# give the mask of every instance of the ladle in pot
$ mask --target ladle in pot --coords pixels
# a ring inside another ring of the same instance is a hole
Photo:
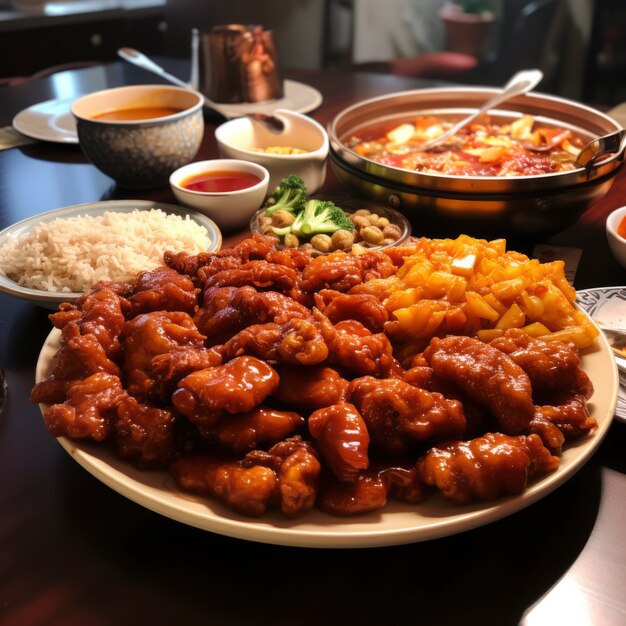
[[[147,56],[135,49],[127,47],[118,49],[118,55],[123,59],[141,68],[156,74],[169,82],[186,89],[193,90],[191,86],[181,79],[169,73],[163,68],[147,57]],[[227,119],[235,117],[248,117],[254,122],[260,123],[270,131],[277,134],[284,130],[284,122],[277,117],[259,112],[242,113],[234,115],[228,111],[202,94],[205,107],[216,112]]]
[[[422,144],[419,149],[423,151],[429,150],[445,141],[456,134],[461,129],[470,123],[479,116],[498,105],[515,96],[523,94],[533,89],[543,79],[543,73],[537,69],[519,71],[510,79],[501,92],[489,100],[475,112],[464,118],[447,131],[436,137]]]

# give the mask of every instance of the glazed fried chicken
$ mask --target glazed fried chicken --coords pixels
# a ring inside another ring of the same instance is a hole
[[[166,266],[160,266],[152,270],[138,274],[133,284],[133,295],[128,298],[130,304],[132,317],[142,313],[161,310],[168,311],[182,311],[193,314],[197,306],[197,290],[190,278]]]
[[[290,293],[297,285],[299,274],[296,270],[263,260],[253,260],[231,269],[225,269],[210,275],[206,272],[200,274],[204,279],[203,286],[204,290],[214,287],[225,287],[229,286],[238,287],[249,285],[262,289],[271,289],[279,292]]]
[[[321,465],[316,452],[312,445],[298,437],[294,436],[277,443],[266,452],[257,450],[247,454],[242,463],[245,466],[265,465],[273,468],[278,477],[277,496],[281,512],[285,516],[289,518],[295,518],[310,510],[315,504],[321,472]]]
[[[593,389],[588,377],[580,368],[580,359],[575,347],[558,341],[546,341],[532,337],[520,329],[509,329],[501,336],[491,341],[490,345],[505,353],[526,372],[530,379],[534,392],[554,390],[561,391],[567,390],[583,395],[587,398],[591,397]]]
[[[347,482],[341,482],[331,477],[324,479],[318,498],[318,506],[323,511],[335,516],[347,516],[360,515],[379,510],[386,506],[389,493],[389,482],[382,476],[375,472],[360,474],[355,481]]]
[[[207,455],[194,455],[179,458],[170,465],[170,471],[182,489],[188,492],[214,497],[230,506],[234,510],[246,515],[255,517],[263,515],[266,511],[270,500],[277,490],[278,478],[274,469],[260,465],[243,466],[241,462]]]
[[[325,315],[318,310],[314,310],[313,315],[319,326],[324,341],[328,348],[328,362],[341,370],[347,370],[358,376],[370,375],[381,377],[399,375],[403,370],[393,355],[393,347],[385,334],[379,333],[373,334],[360,322],[352,320],[342,321],[334,325],[330,321]]]
[[[312,317],[309,309],[288,296],[272,291],[259,292],[254,287],[248,285],[241,287],[213,287],[204,291],[203,304],[196,314],[194,320],[200,331],[207,336],[208,342],[212,345],[224,343],[249,325],[273,322],[281,324],[295,318],[306,319]]]
[[[167,354],[182,348],[202,349],[205,337],[198,331],[190,315],[181,311],[157,311],[139,315],[126,323],[123,332],[125,347],[122,367],[126,383],[126,388],[129,394],[143,399],[150,398],[165,401],[171,392],[170,385],[162,384],[163,380],[153,369],[153,359],[158,356]]]
[[[546,449],[537,435],[521,436],[510,436],[500,433],[489,433],[473,440],[452,442],[432,447],[418,462],[417,467],[420,477],[427,485],[436,487],[444,497],[458,504],[465,504],[477,499],[492,500],[502,495],[521,493],[526,486],[529,478],[537,474],[551,472],[559,466],[559,460]]]
[[[305,418],[293,411],[281,411],[262,406],[258,406],[250,412],[225,416],[213,426],[203,429],[207,439],[218,444],[227,451],[238,454],[248,452],[268,443],[273,444],[280,441],[293,434],[305,424]]]
[[[113,436],[116,452],[120,457],[131,461],[137,466],[141,468],[166,467],[177,453],[176,438],[176,419],[173,413],[169,410],[146,404],[130,396],[124,396],[117,405],[117,419],[113,424]]]
[[[371,332],[376,333],[382,332],[385,324],[389,318],[387,310],[378,298],[372,294],[343,294],[337,291],[326,289],[314,295],[315,303],[318,309],[323,312],[333,324],[346,320],[354,320],[359,322]]]
[[[276,366],[280,379],[279,385],[272,397],[280,404],[307,413],[345,401],[349,382],[334,369],[326,366]]]
[[[510,357],[494,347],[471,337],[461,336],[448,336],[444,338],[434,338],[424,353],[424,357],[433,370],[434,374],[445,380],[453,382],[479,404],[486,407],[498,421],[503,432],[512,435],[521,433],[527,430],[534,413],[531,384],[527,374]]]
[[[383,278],[393,275],[396,269],[388,256],[380,252],[373,251],[358,255],[353,255],[339,251],[315,258],[301,271],[300,288],[304,293],[313,294],[323,289],[331,289],[341,292],[347,292],[353,287],[370,279]]]
[[[180,381],[177,389],[172,396],[172,401],[179,412],[185,416],[196,426],[203,437],[210,438],[212,432],[211,428],[226,414],[245,413],[252,410],[264,401],[278,386],[278,375],[274,369],[265,362],[252,356],[240,356],[222,365],[193,372]]]
[[[309,416],[308,423],[309,431],[315,441],[317,448],[327,465],[339,481],[348,482],[356,480],[360,472],[368,468],[369,464],[368,450],[370,439],[366,424],[354,405],[347,403],[341,403],[317,410]]]
[[[67,400],[61,404],[54,404],[46,409],[44,413],[44,422],[49,432],[56,437],[65,436],[75,439],[87,439],[95,441],[102,441],[107,438],[117,417],[117,407],[119,403],[126,395],[119,378],[105,373],[96,373],[84,379],[73,382],[67,389]]]
[[[318,324],[312,319],[301,319],[295,318],[283,323],[270,323],[253,325],[241,331],[223,345],[221,353],[225,361],[242,354],[252,355],[265,360],[273,364],[318,365],[327,359],[329,352]]]
[[[433,393],[413,386],[399,379],[381,379],[368,376],[352,380],[349,387],[349,399],[356,407],[366,424],[373,444],[395,457],[415,447],[415,443],[434,442],[461,436],[465,429],[466,422],[461,404],[457,401],[448,399],[438,393]]]

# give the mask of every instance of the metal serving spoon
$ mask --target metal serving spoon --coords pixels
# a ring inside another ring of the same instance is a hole
[[[169,82],[186,89],[193,90],[189,84],[181,79],[169,73],[163,68],[150,59],[145,55],[134,48],[124,47],[117,50],[119,56],[123,59],[135,65],[158,75]],[[235,115],[227,111],[218,104],[201,94],[204,100],[205,107],[214,111],[227,119],[235,117],[247,117],[255,122],[259,122],[268,129],[275,133],[281,133],[284,129],[284,125],[283,121],[274,116],[258,112],[243,113]]]
[[[422,144],[419,149],[425,151],[429,150],[445,141],[456,134],[462,128],[484,113],[505,101],[513,97],[527,92],[533,89],[543,78],[543,73],[537,69],[523,70],[517,73],[510,79],[501,92],[488,101],[476,111],[460,121],[451,128],[442,134]]]

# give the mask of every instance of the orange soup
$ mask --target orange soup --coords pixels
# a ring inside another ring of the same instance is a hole
[[[204,192],[219,193],[242,190],[255,185],[259,183],[261,179],[254,174],[243,171],[210,171],[193,175],[180,182],[180,186],[191,191]]]
[[[135,108],[129,108],[115,109],[103,112],[93,116],[93,119],[108,121],[125,121],[151,119],[172,115],[180,112],[184,109],[171,107],[137,107]]]

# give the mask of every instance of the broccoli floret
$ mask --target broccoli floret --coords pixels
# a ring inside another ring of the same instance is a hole
[[[292,213],[297,213],[303,209],[307,198],[307,191],[306,186],[302,178],[294,174],[291,174],[280,181],[267,201],[265,214],[269,216],[281,209],[286,210]]]
[[[293,231],[298,230],[305,235],[310,236],[321,233],[333,233],[341,229],[349,231],[354,231],[354,225],[343,210],[332,202],[327,200],[311,199],[306,202],[303,213],[296,218],[296,223],[300,217],[300,223],[296,226],[295,221],[292,227]]]

